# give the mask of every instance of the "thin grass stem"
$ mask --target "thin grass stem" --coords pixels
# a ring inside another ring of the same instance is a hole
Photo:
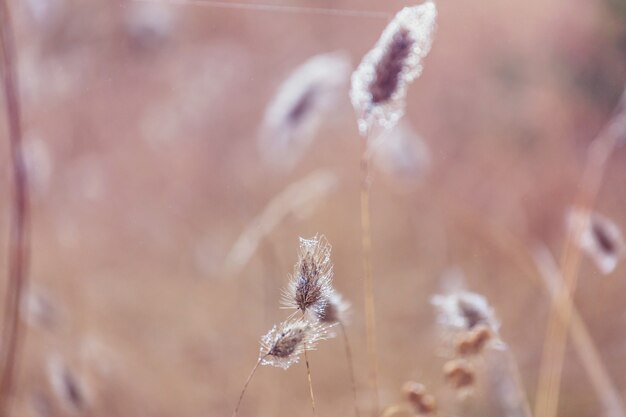
[[[246,380],[246,381],[243,387],[240,395],[235,409],[232,415],[232,417],[236,417],[238,413],[241,404],[244,396],[249,384],[257,370],[263,359],[263,357],[261,357],[255,364]]]
[[[582,256],[580,248],[576,243],[579,239],[588,223],[591,210],[599,192],[606,168],[607,162],[617,143],[626,134],[626,115],[623,95],[619,110],[611,120],[606,129],[601,132],[591,144],[585,169],[582,178],[579,192],[575,201],[575,206],[585,214],[585,220],[567,235],[561,258],[561,274],[564,284],[560,287],[551,307],[539,376],[537,399],[535,406],[535,417],[553,417],[557,415],[564,358],[566,348],[567,336],[573,312],[573,297],[576,291],[579,268]]]
[[[272,4],[262,4],[250,2],[222,1],[203,0],[131,0],[137,2],[155,3],[169,5],[191,5],[215,8],[256,11],[295,14],[303,14],[332,16],[362,18],[383,19],[388,19],[393,16],[390,13],[373,11],[326,8],[307,7]]]
[[[460,225],[469,228],[483,238],[485,242],[489,244],[506,255],[514,264],[518,265],[524,276],[531,277],[539,277],[542,284],[546,289],[553,303],[559,292],[559,286],[564,286],[558,265],[546,248],[542,246],[530,253],[526,244],[518,237],[504,227],[489,221],[482,221],[478,216],[474,216],[459,209],[462,205],[457,202],[451,202],[446,205],[453,208],[457,217],[461,220]],[[626,414],[621,396],[607,369],[589,332],[576,307],[572,304],[570,331],[574,348],[586,372],[590,382],[604,410],[606,416],[613,417],[626,417]]]
[[[342,321],[338,321],[343,337],[346,356],[347,362],[349,369],[352,390],[353,392],[354,402],[355,416],[359,417],[360,415],[358,404],[358,397],[356,385],[356,379],[354,371],[353,358],[352,351],[348,336],[344,325]]]
[[[0,415],[5,416],[9,413],[11,396],[13,392],[15,374],[19,359],[21,339],[20,313],[19,309],[23,291],[26,285],[29,260],[29,245],[28,228],[29,220],[28,181],[22,145],[21,109],[20,107],[16,66],[15,40],[10,13],[6,0],[0,0],[0,45],[2,65],[2,77],[7,117],[9,128],[10,158],[13,174],[13,194],[9,241],[8,270],[8,285],[5,304],[5,314],[3,319],[2,338],[0,388]]]
[[[378,415],[379,408],[378,385],[378,366],[376,340],[375,307],[372,270],[372,249],[370,207],[370,155],[366,148],[363,153],[361,161],[362,179],[360,199],[361,207],[362,254],[363,265],[364,295],[366,319],[366,336],[370,370],[369,374],[372,393],[373,407],[373,415]]]
[[[304,353],[305,361],[307,372],[307,374],[309,389],[311,403],[313,415],[313,417],[316,417],[316,412],[315,401],[312,382],[310,367],[306,345],[304,347]]]

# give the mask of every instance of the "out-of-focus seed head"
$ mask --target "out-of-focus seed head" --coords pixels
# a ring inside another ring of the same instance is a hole
[[[429,415],[435,413],[437,409],[437,405],[435,397],[432,395],[427,393],[425,388],[423,385],[413,381],[407,381],[403,387],[403,392],[406,399],[414,409],[417,414],[422,415]]]
[[[297,309],[304,313],[310,313],[315,317],[323,316],[326,309],[326,305],[333,293],[332,284],[333,268],[330,257],[331,247],[324,236],[316,236],[311,239],[300,238],[300,251],[298,261],[294,268],[294,272],[286,289],[283,293],[283,307]]]
[[[316,314],[317,319],[322,323],[333,324],[339,323],[346,324],[350,307],[350,303],[344,300],[341,294],[337,293],[336,291],[332,291],[330,295],[328,296],[324,305],[324,309]]]
[[[279,367],[286,369],[299,361],[299,357],[305,348],[312,351],[315,347],[317,342],[326,338],[328,327],[323,325],[309,322],[305,320],[297,320],[293,321],[287,321],[275,326],[265,335],[261,338],[260,357],[261,365],[269,365]]]
[[[411,192],[422,183],[431,167],[431,156],[428,146],[422,137],[416,133],[407,121],[403,119],[392,129],[381,135],[378,139],[370,141],[368,145],[372,154],[374,166],[383,174],[386,181],[394,190],[401,192]]]
[[[465,291],[458,291],[445,295],[437,295],[432,297],[431,301],[438,311],[438,320],[443,326],[455,328],[461,330],[472,330],[478,325],[483,325],[487,327],[496,335],[500,325],[496,317],[493,309],[489,304],[484,296],[476,293]]]
[[[474,386],[476,379],[475,372],[467,361],[456,359],[445,363],[443,369],[444,378],[447,383],[457,390],[465,390],[470,389]]]
[[[339,98],[344,94],[352,66],[349,58],[345,52],[334,52],[314,56],[297,68],[287,77],[266,109],[259,136],[259,152],[270,167],[287,170],[294,166],[311,144],[319,127],[335,108]]]
[[[459,334],[455,343],[455,353],[460,356],[470,356],[480,354],[491,340],[493,340],[494,335],[490,328],[483,324],[479,324],[469,331]]]
[[[420,75],[422,70],[421,60],[429,53],[432,42],[437,12],[434,2],[429,0],[420,5],[405,8],[398,13],[385,29],[376,45],[366,54],[361,63],[352,76],[352,83],[350,97],[357,114],[360,133],[365,136],[375,125],[385,130],[392,128],[403,115],[408,84]]]
[[[614,271],[620,258],[624,252],[624,240],[619,227],[610,219],[597,213],[590,213],[589,215],[580,209],[570,209],[567,216],[567,225],[571,234],[578,238],[577,243],[582,250],[592,259],[600,271],[604,274],[608,274]]]
[[[90,405],[90,394],[87,386],[84,380],[75,373],[57,356],[51,356],[48,360],[48,378],[53,391],[62,407],[68,412],[74,413],[83,412]]]

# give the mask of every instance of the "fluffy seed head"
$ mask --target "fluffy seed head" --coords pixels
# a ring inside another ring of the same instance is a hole
[[[279,367],[286,369],[299,361],[299,357],[306,347],[307,350],[313,350],[317,342],[326,338],[328,327],[319,324],[311,323],[305,320],[297,320],[293,321],[287,321],[275,326],[265,335],[261,338],[260,357],[261,365],[269,365]]]
[[[427,54],[431,47],[437,13],[435,4],[429,0],[420,5],[405,8],[398,13],[385,29],[379,40],[372,50],[366,54],[358,68],[353,74],[350,97],[357,114],[361,134],[366,135],[375,125],[388,130],[393,127],[404,113],[405,100],[408,84],[420,75],[422,70],[421,61]]]
[[[487,327],[496,335],[500,325],[496,317],[493,309],[489,304],[484,296],[476,293],[465,291],[459,291],[444,295],[437,295],[432,297],[431,302],[438,310],[438,320],[442,325],[462,330],[472,330],[478,325],[483,325]]]
[[[400,28],[393,36],[390,44],[375,69],[375,77],[370,87],[371,98],[373,105],[388,101],[396,90],[399,82],[401,73],[405,65],[405,62],[410,52],[414,41],[406,28]]]
[[[579,246],[594,262],[603,274],[609,274],[615,269],[620,258],[624,252],[624,242],[622,234],[618,226],[610,219],[597,213],[590,213],[588,217],[585,212],[579,209],[572,209],[568,212],[567,221],[567,225],[570,231],[575,236],[579,236],[577,242]]]
[[[268,106],[261,126],[258,145],[261,156],[272,167],[286,170],[295,165],[312,142],[319,127],[336,105],[337,101],[345,91],[352,65],[346,53],[334,52],[314,56],[293,71],[285,80]]]
[[[324,236],[316,236],[311,239],[300,238],[300,250],[299,257],[287,287],[283,294],[283,307],[297,309],[304,313],[310,313],[315,317],[323,316],[333,292],[332,285],[333,267],[330,259],[331,247]]]

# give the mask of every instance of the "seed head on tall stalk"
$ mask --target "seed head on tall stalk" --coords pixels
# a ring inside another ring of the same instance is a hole
[[[381,131],[392,129],[404,114],[405,102],[408,85],[421,74],[422,68],[421,61],[429,52],[432,42],[437,12],[434,2],[429,0],[420,5],[405,8],[398,13],[385,29],[374,48],[367,53],[351,78],[350,98],[355,109],[360,133],[367,139],[361,161],[362,179],[360,196],[363,263],[363,276],[366,317],[366,330],[373,404],[373,414],[377,416],[379,407],[378,396],[378,371],[376,347],[375,308],[371,260],[372,252],[370,209],[370,142],[376,142]]]

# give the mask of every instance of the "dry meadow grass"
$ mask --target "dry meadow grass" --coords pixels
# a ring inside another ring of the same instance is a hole
[[[257,135],[267,103],[290,71],[315,54],[344,50],[355,66],[378,38],[387,21],[383,19],[214,8],[195,5],[157,5],[123,0],[13,0],[26,152],[31,175],[32,231],[31,292],[39,309],[30,309],[12,416],[229,416],[258,353],[258,338],[287,315],[277,305],[297,258],[298,238],[324,234],[333,246],[334,286],[352,303],[350,334],[362,409],[369,403],[363,298],[359,193],[362,144],[346,89],[315,135],[314,142],[291,171],[274,171],[258,156]],[[401,401],[404,382],[415,379],[437,394],[442,416],[503,415],[485,380],[472,397],[460,402],[441,374],[446,358],[430,297],[442,291],[442,277],[453,268],[462,268],[469,289],[487,296],[502,323],[500,333],[516,359],[531,405],[534,401],[551,300],[531,256],[534,249],[543,243],[558,257],[565,238],[565,213],[574,200],[590,142],[608,121],[625,84],[626,7],[622,0],[483,0],[454,2],[438,0],[438,32],[420,78],[409,88],[406,117],[432,152],[429,173],[411,190],[401,189],[375,169],[372,174],[371,207],[380,397],[382,407]],[[623,262],[606,278],[584,257],[574,301],[620,394],[626,396],[626,266]],[[235,273],[225,273],[224,260],[241,233],[279,192],[322,167],[335,173],[338,184],[311,209],[289,213],[262,240],[248,263]],[[239,413],[240,417],[311,415],[303,361],[288,370],[260,367],[250,385]],[[318,416],[352,415],[354,405],[341,337],[323,342],[310,357]],[[571,344],[566,351],[559,416],[601,415],[599,402]],[[595,207],[626,230],[626,154],[621,146],[610,159]],[[4,110],[0,118],[0,182],[4,198],[0,199],[1,270],[5,270],[11,202],[11,179]],[[284,0],[293,6],[396,12],[409,1],[339,0]],[[78,411],[54,393],[48,374],[67,368],[81,391]]]

